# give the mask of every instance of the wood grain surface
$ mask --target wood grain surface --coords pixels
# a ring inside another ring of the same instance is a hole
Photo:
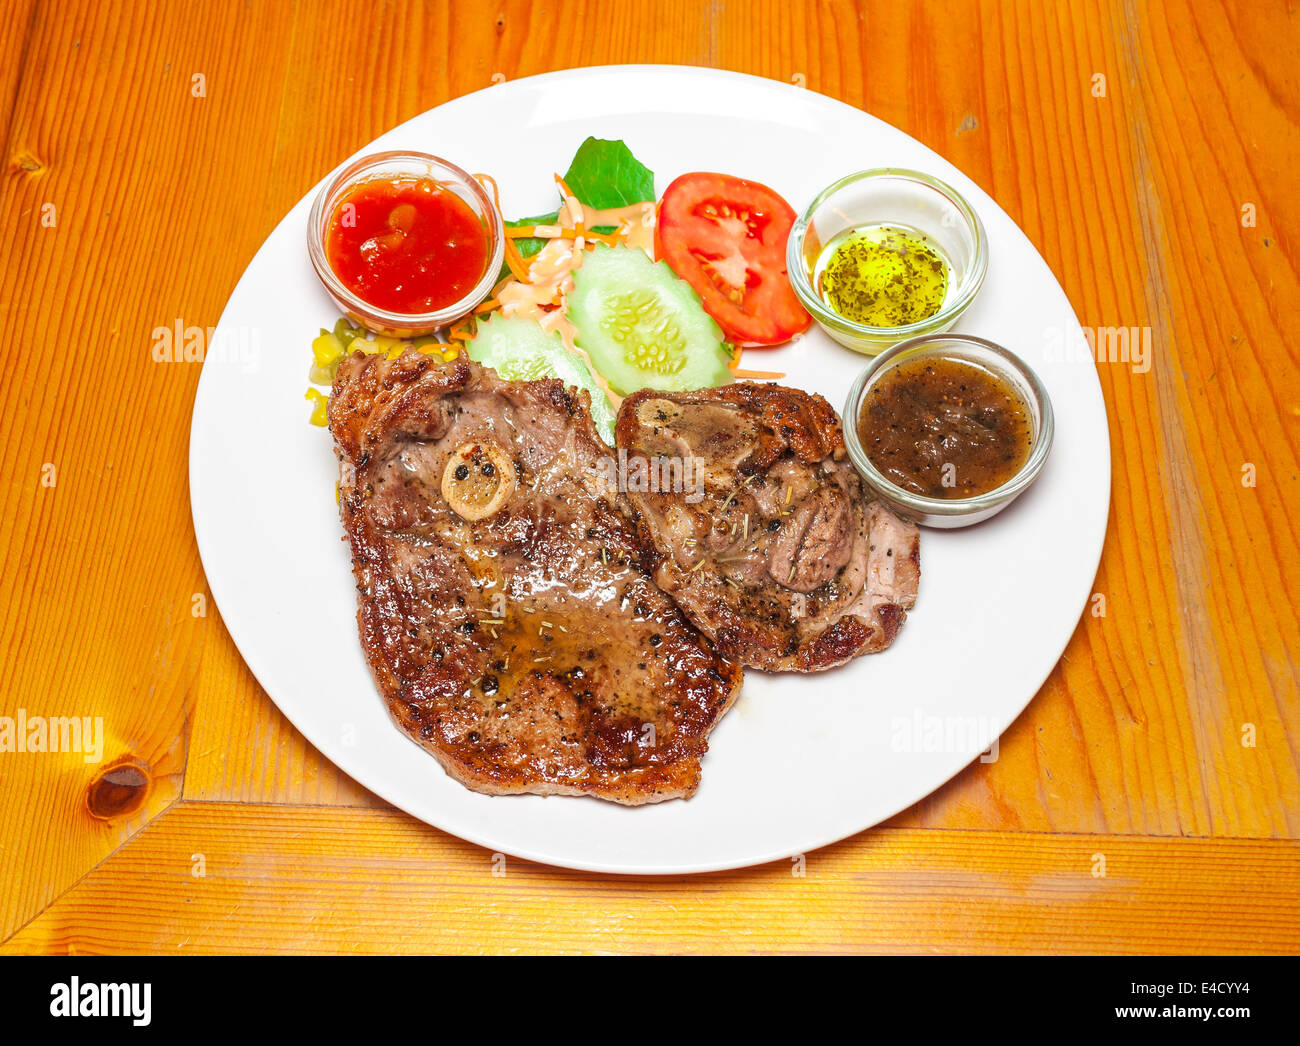
[[[2,520],[0,539],[0,715],[103,716],[106,740],[102,764],[71,754],[0,752],[0,937],[5,951],[1291,951],[1300,950],[1300,687],[1295,666],[1300,598],[1300,388],[1296,230],[1300,230],[1300,14],[1294,4],[1205,3],[601,2],[201,4],[9,0],[0,23],[0,111],[5,139],[0,260]],[[175,322],[212,327],[246,264],[280,218],[327,170],[398,121],[493,82],[573,66],[633,62],[703,64],[801,84],[867,110],[914,136],[964,170],[1017,220],[1061,281],[1084,327],[1150,327],[1151,367],[1100,360],[1114,458],[1111,517],[1094,600],[1058,666],[989,764],[977,764],[887,826],[807,856],[802,877],[787,862],[742,872],[668,881],[606,878],[511,862],[496,876],[491,854],[399,815],[332,767],[280,715],[247,671],[208,597],[189,516],[186,449],[199,366],[153,362],[150,332]],[[92,818],[86,798],[99,773],[128,758],[151,782],[135,810]]]

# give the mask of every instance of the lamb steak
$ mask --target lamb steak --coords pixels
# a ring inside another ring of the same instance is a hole
[[[654,552],[653,576],[724,656],[763,670],[819,671],[891,645],[915,601],[920,577],[918,527],[864,496],[861,480],[848,459],[838,415],[822,397],[773,384],[741,382],[719,388],[681,393],[640,390],[623,401],[616,424],[616,440],[629,477],[628,496],[637,511],[642,541]]]
[[[611,453],[593,428],[587,395],[553,380],[513,383],[462,357],[451,362],[410,349],[394,359],[356,352],[340,366],[327,412],[341,467],[339,498],[359,595],[358,621],[363,649],[393,719],[458,781],[479,792],[589,795],[632,806],[692,795],[698,785],[709,732],[733,703],[741,683],[741,667],[719,656],[641,566],[641,543],[616,493],[602,485],[598,464]]]

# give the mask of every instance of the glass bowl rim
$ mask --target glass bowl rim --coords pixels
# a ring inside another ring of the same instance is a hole
[[[411,150],[389,150],[367,154],[345,164],[332,173],[318,191],[309,212],[307,235],[309,255],[317,275],[329,293],[348,309],[391,328],[439,327],[463,316],[480,303],[495,284],[504,258],[504,223],[497,206],[477,178],[451,161],[433,154]],[[415,313],[401,313],[381,308],[361,297],[341,282],[329,263],[324,244],[326,208],[344,189],[367,180],[364,176],[368,170],[393,161],[410,161],[427,167],[434,165],[451,174],[453,178],[439,178],[433,170],[425,175],[443,181],[455,181],[468,190],[482,209],[490,240],[490,256],[483,275],[475,286],[457,301],[437,310]]]
[[[787,273],[803,306],[821,323],[864,338],[887,340],[905,339],[932,331],[952,323],[972,302],[982,286],[988,267],[987,234],[981,219],[962,194],[941,179],[917,170],[899,167],[882,167],[857,171],[841,177],[817,194],[792,227],[787,246]],[[852,321],[827,307],[812,287],[805,269],[802,250],[806,232],[817,209],[836,193],[859,181],[881,179],[889,177],[919,183],[945,197],[962,215],[975,244],[974,255],[958,296],[940,311],[910,324],[891,327],[878,327]]]
[[[851,386],[844,410],[844,437],[850,458],[866,482],[879,493],[916,513],[935,516],[957,517],[978,513],[1008,503],[1034,482],[1046,461],[1054,439],[1055,419],[1050,397],[1039,376],[1021,357],[998,343],[973,335],[944,332],[914,337],[890,347],[871,359]],[[960,357],[963,342],[989,350],[1000,361],[998,369],[1019,376],[1018,388],[1027,387],[1032,394],[1038,420],[1034,433],[1034,445],[1022,466],[1008,481],[985,493],[962,499],[939,499],[917,494],[899,487],[881,473],[870,460],[858,437],[857,420],[862,398],[872,381],[896,364],[898,357],[909,350],[941,343],[958,343],[949,347],[952,355]]]

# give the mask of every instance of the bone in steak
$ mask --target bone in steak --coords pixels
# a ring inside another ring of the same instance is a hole
[[[641,390],[624,400],[617,419],[616,444],[627,453],[628,496],[637,511],[642,540],[655,551],[654,577],[725,657],[759,669],[815,671],[833,667],[861,654],[883,650],[893,641],[916,597],[919,578],[919,538],[916,526],[864,497],[859,477],[848,460],[839,419],[822,397],[770,384],[741,383],[683,394]]]
[[[510,382],[464,358],[448,363],[410,349],[394,360],[356,352],[340,366],[329,405],[329,420],[341,464],[340,511],[353,556],[362,646],[394,720],[458,781],[481,793],[585,794],[629,805],[690,796],[697,786],[708,734],[740,690],[741,668],[719,657],[640,566],[640,546],[632,524],[599,480],[598,462],[610,453],[593,428],[586,397],[555,380]]]

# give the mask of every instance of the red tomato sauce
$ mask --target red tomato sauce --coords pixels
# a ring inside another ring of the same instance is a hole
[[[372,180],[357,185],[340,200],[332,214],[325,241],[329,265],[342,283],[368,304],[394,313],[415,314],[439,310],[465,297],[483,277],[488,262],[489,234],[482,221],[460,196],[430,179]]]

